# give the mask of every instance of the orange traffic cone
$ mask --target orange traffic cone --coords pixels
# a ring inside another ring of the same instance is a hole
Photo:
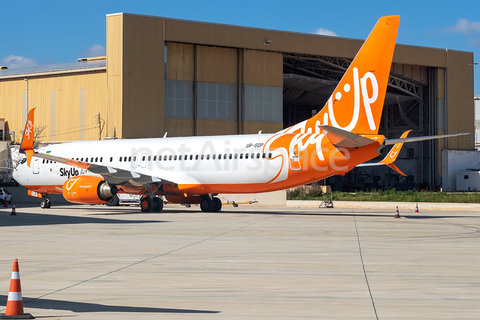
[[[13,202],[13,205],[11,215],[16,215],[16,212],[15,205]]]
[[[417,202],[416,205],[415,213],[419,213],[418,204]]]
[[[35,319],[32,315],[24,312],[23,307],[23,302],[21,290],[18,262],[15,258],[13,266],[11,279],[9,292],[7,302],[6,311],[4,315],[0,315],[0,319]]]
[[[400,218],[398,206],[396,208],[396,212],[394,218]]]

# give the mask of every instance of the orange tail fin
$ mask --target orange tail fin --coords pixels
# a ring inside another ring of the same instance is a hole
[[[27,165],[30,166],[31,159],[33,154],[33,149],[34,127],[34,112],[35,108],[33,108],[29,112],[23,135],[21,144],[20,151],[26,153],[27,157]]]
[[[311,128],[313,133],[317,124],[326,125],[338,128],[358,134],[377,135],[380,122],[391,66],[399,23],[399,16],[387,16],[379,19],[376,25],[352,62],[322,110],[306,122],[306,131]]]

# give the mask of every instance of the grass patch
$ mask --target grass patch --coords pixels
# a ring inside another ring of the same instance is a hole
[[[341,192],[337,191],[332,193],[332,199],[335,201],[365,201],[388,202],[429,202],[452,203],[480,203],[480,193],[457,193],[435,192],[397,191],[399,190],[390,190],[386,191],[360,192],[353,193]],[[302,192],[298,190],[287,191],[287,200],[325,200],[326,196],[317,191],[313,192]],[[330,193],[327,197],[330,201]]]

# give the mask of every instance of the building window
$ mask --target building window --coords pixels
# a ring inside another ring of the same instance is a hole
[[[165,107],[164,116],[168,118],[180,118],[193,119],[194,110],[193,97],[193,82],[187,81],[165,80]]]
[[[234,84],[217,83],[197,82],[197,115],[199,119],[233,120],[234,122],[237,118],[236,106],[237,98],[237,86]]]
[[[279,87],[249,85],[245,85],[245,120],[248,121],[273,122],[283,122],[283,88]]]

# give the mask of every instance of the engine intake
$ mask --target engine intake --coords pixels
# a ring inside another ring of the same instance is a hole
[[[76,176],[68,179],[63,186],[63,195],[66,200],[73,203],[86,204],[103,204],[110,200],[111,197],[116,194],[118,190],[116,186],[110,186],[103,178],[91,176]]]

